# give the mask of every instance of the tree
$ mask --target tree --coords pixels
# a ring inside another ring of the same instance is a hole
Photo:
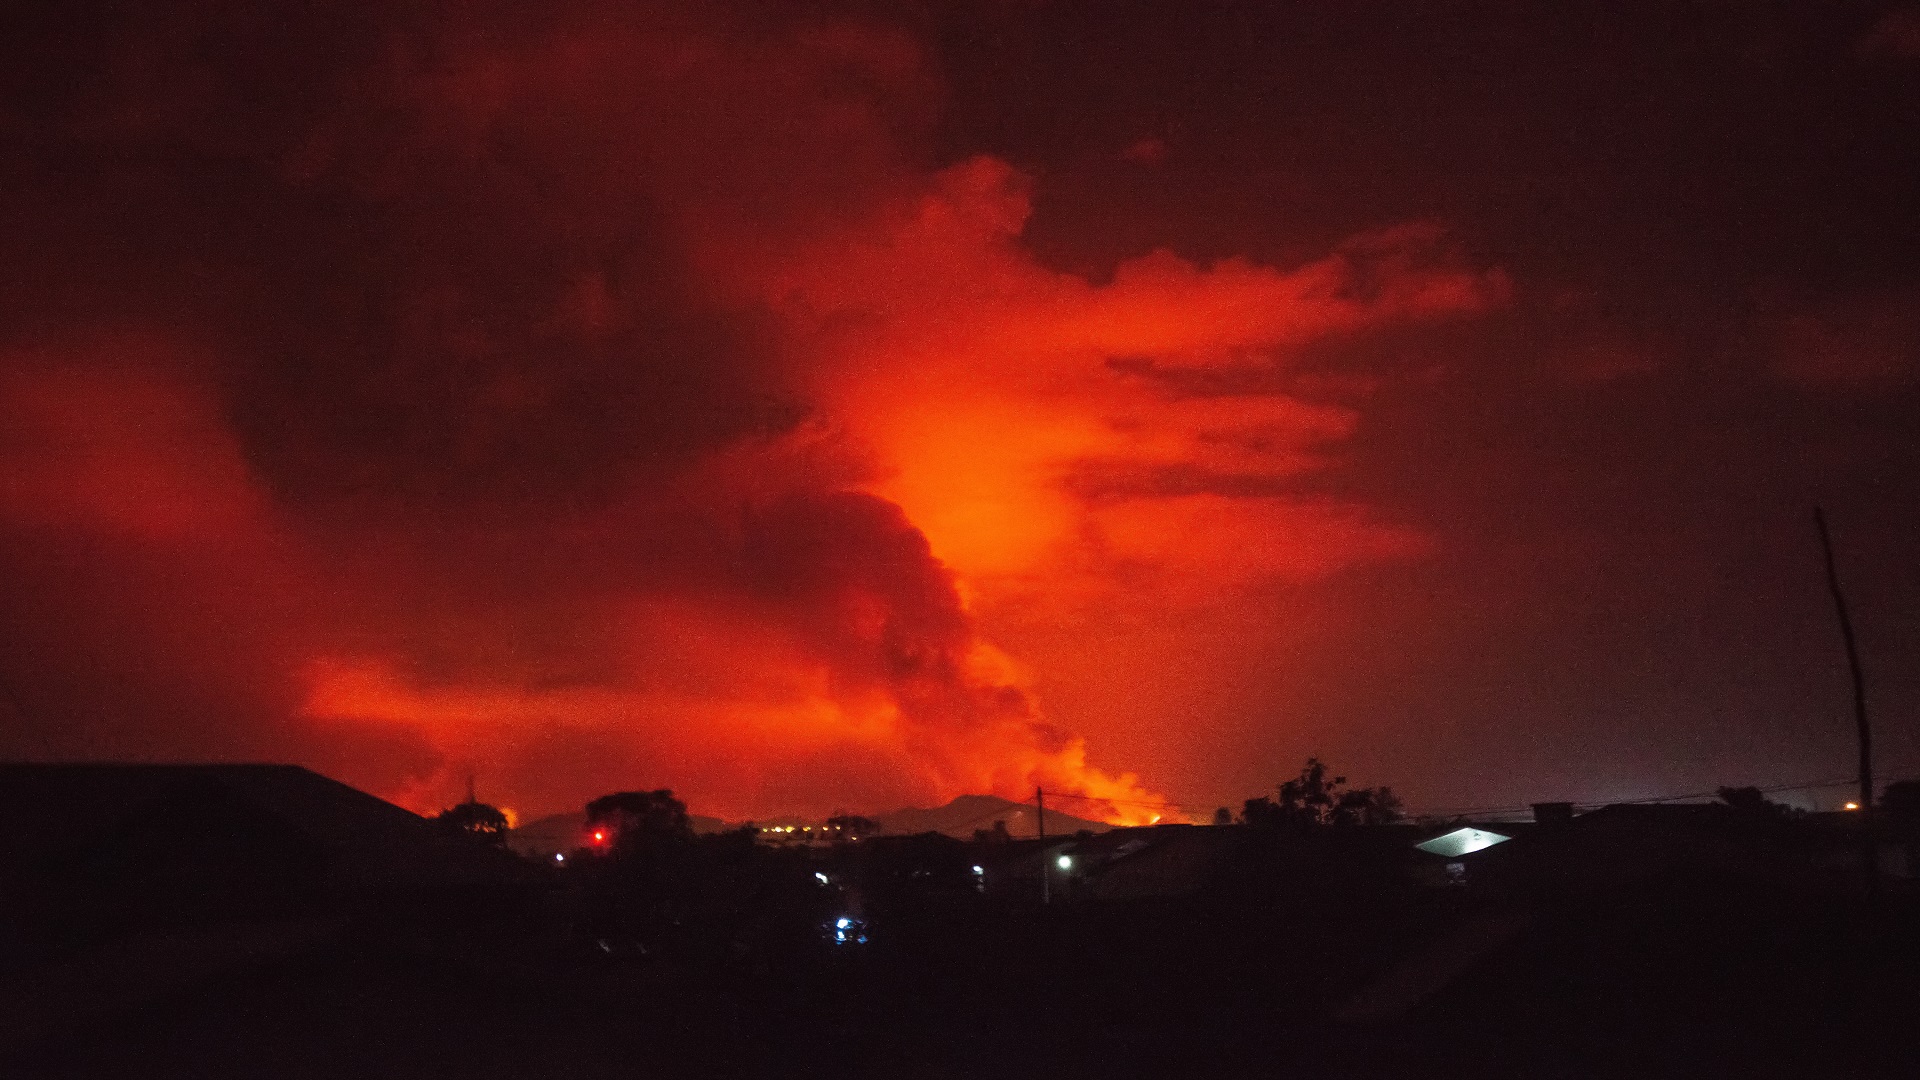
[[[1335,797],[1332,811],[1328,819],[1333,825],[1368,825],[1391,824],[1401,819],[1402,802],[1388,787],[1384,787],[1352,789],[1341,792]]]
[[[494,806],[470,800],[436,814],[431,820],[443,830],[457,835],[470,836],[496,846],[503,846],[510,824],[504,812]]]
[[[1315,758],[1309,758],[1299,777],[1279,785],[1279,804],[1284,816],[1289,819],[1298,819],[1311,824],[1323,824],[1330,821],[1337,796],[1336,788],[1345,784],[1345,777],[1334,777],[1329,783],[1326,766]]]
[[[1011,842],[1011,838],[1004,820],[996,820],[990,829],[975,829],[973,835],[974,841],[978,843],[996,845],[1003,845]]]
[[[881,831],[881,827],[878,822],[859,815],[840,813],[828,818],[825,823],[826,829],[836,843],[857,841],[871,836]]]
[[[586,804],[588,826],[611,831],[610,844],[616,846],[645,845],[661,841],[691,840],[693,833],[685,804],[674,797],[670,788],[650,791],[634,791],[614,793],[600,797]]]
[[[1242,819],[1249,825],[1266,828],[1286,827],[1303,828],[1329,825],[1386,824],[1401,820],[1403,803],[1388,787],[1348,789],[1345,776],[1329,776],[1329,769],[1316,758],[1309,758],[1298,777],[1278,785],[1276,799],[1264,797],[1246,800]]]
[[[1244,800],[1241,820],[1247,825],[1259,828],[1278,827],[1282,821],[1281,809],[1271,798],[1263,796]]]
[[[1375,794],[1374,802],[1369,814],[1363,824],[1375,825],[1394,824],[1404,821],[1406,817],[1404,801],[1388,786],[1383,785],[1373,790]]]
[[[1791,809],[1785,805],[1768,800],[1760,789],[1752,786],[1740,787],[1723,786],[1719,788],[1717,794],[1722,803],[1742,813],[1766,817],[1786,817]]]
[[[1217,826],[1229,825],[1233,824],[1233,815],[1229,808],[1224,806],[1217,808],[1213,816],[1213,824]]]
[[[1890,783],[1883,789],[1880,805],[1888,814],[1900,817],[1920,817],[1920,781],[1907,780]]]

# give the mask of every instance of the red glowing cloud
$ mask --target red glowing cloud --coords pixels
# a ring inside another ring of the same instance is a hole
[[[711,26],[680,13],[580,6],[526,25],[506,8],[436,25],[308,28],[344,38],[331,50],[194,14],[133,59],[110,41],[105,96],[45,106],[74,151],[114,150],[87,189],[66,193],[57,169],[38,176],[27,198],[50,211],[8,254],[43,257],[54,291],[0,383],[0,525],[8,574],[31,583],[6,608],[11,635],[60,645],[8,653],[33,732],[12,750],[46,756],[277,757],[308,761],[423,810],[451,801],[474,771],[485,795],[526,813],[562,809],[613,788],[673,786],[703,812],[742,816],[1058,789],[1118,819],[1152,816],[1151,763],[1108,763],[1032,689],[1050,655],[1011,656],[995,646],[989,617],[1011,605],[1067,627],[1119,593],[1158,611],[1273,579],[1312,579],[1421,548],[1416,533],[1304,487],[1354,433],[1364,402],[1307,394],[1296,361],[1303,346],[1407,322],[1471,315],[1503,302],[1504,279],[1463,265],[1429,224],[1365,235],[1301,267],[1144,253],[1099,282],[1043,266],[1023,246],[1033,180],[993,156],[922,168],[907,149],[928,125],[939,82],[905,34],[855,25]],[[88,216],[112,191],[140,191],[142,232],[115,246],[94,242],[118,226]],[[192,41],[232,31],[246,60],[205,59]],[[1114,670],[1112,692],[1152,695],[1154,672]],[[103,338],[103,322],[156,328]]]
[[[874,456],[878,473],[867,488],[900,504],[931,539],[935,552],[971,580],[1045,572],[1063,559],[1199,565],[1218,587],[1265,574],[1311,576],[1406,547],[1412,539],[1390,526],[1367,527],[1362,509],[1289,496],[1288,479],[1316,469],[1326,448],[1351,434],[1358,415],[1349,407],[1305,400],[1286,389],[1295,349],[1315,340],[1401,321],[1471,314],[1503,301],[1504,278],[1447,264],[1437,230],[1421,225],[1364,237],[1319,262],[1287,271],[1232,259],[1206,268],[1162,250],[1121,265],[1105,286],[1040,267],[1017,243],[1029,211],[1026,180],[1001,161],[977,158],[933,176],[924,194],[885,209],[854,233],[801,249],[753,284],[813,357],[814,385],[829,414]],[[1235,374],[1252,389],[1226,390],[1206,383]]]

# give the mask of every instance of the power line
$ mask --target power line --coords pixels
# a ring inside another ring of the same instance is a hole
[[[1021,804],[1013,804],[1009,806],[993,808],[982,814],[977,815],[956,825],[948,826],[953,831],[963,830],[986,820],[997,816],[1004,817],[1024,812],[1025,807]]]
[[[1076,799],[1093,802],[1099,802],[1111,804],[1159,809],[1187,809],[1191,804],[1184,804],[1171,802],[1151,803],[1141,801],[1117,799],[1102,797],[1055,792],[1054,797]]]
[[[1503,806],[1411,808],[1405,812],[1411,817],[1460,817],[1531,813],[1533,803]],[[1589,802],[1576,802],[1571,805],[1581,809],[1592,809],[1610,805],[1641,805],[1718,798],[1718,788],[1711,790]],[[1199,803],[1151,802],[1056,792],[1050,797],[1158,810],[1197,811],[1204,808]],[[1805,790],[1817,790],[1851,786],[1857,781],[1848,777],[1763,786],[1757,788],[1763,794]],[[1886,779],[1889,783],[1907,779],[1920,779],[1920,774]]]
[[[1579,802],[1571,805],[1582,808],[1596,808],[1611,805],[1642,805],[1719,797],[1719,788],[1711,791],[1692,792],[1593,802]],[[1530,812],[1532,804],[1525,805],[1460,808],[1428,808],[1409,812],[1419,816],[1464,816]],[[1852,786],[1855,782],[1854,778],[1837,778],[1757,787],[1762,794],[1772,794],[1791,791],[1828,789]]]

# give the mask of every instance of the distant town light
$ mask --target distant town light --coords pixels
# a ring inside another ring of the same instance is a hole
[[[1485,849],[1512,839],[1508,836],[1494,832],[1468,827],[1463,827],[1414,845],[1417,849],[1451,859]]]
[[[830,879],[826,873],[815,871],[814,876],[820,885],[826,885],[830,883]]]
[[[971,868],[972,873],[976,875],[984,875],[984,868],[979,865],[973,865]]]
[[[1848,811],[1857,811],[1860,807],[1858,803],[1853,801],[1849,801],[1844,804],[1844,809]]]
[[[606,839],[606,833],[602,830],[595,830],[592,835],[592,838],[595,843],[604,843]]]
[[[553,857],[555,862],[560,863],[565,863],[565,856],[561,853],[555,853]]]
[[[1063,854],[1057,858],[1056,863],[1060,870],[1067,871],[1071,869],[1072,865],[1072,857]]]
[[[844,930],[849,929],[852,925],[852,919],[843,916],[838,919],[835,924],[837,929]]]

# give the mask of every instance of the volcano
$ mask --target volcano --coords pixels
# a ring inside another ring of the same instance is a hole
[[[1038,835],[1036,808],[1031,803],[1017,803],[1001,797],[988,795],[963,795],[938,808],[905,808],[877,817],[887,835],[904,835],[937,832],[963,839],[970,839],[976,829],[991,829],[995,821],[1004,821],[1009,834],[1015,837],[1033,837]],[[1114,827],[1106,823],[1080,818],[1049,808],[1046,813],[1046,831],[1048,835],[1067,835],[1083,830],[1103,832]]]

